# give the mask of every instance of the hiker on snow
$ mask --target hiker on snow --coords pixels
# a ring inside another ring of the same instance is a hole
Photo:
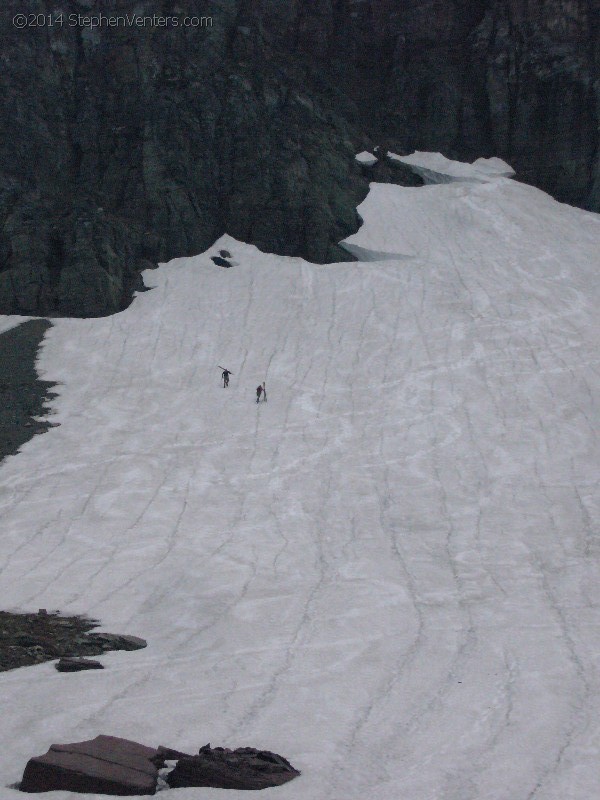
[[[227,388],[229,384],[229,377],[232,373],[227,369],[223,369],[222,375],[223,383],[223,388]]]
[[[264,402],[268,401],[267,400],[266,390],[265,386],[265,382],[263,382],[262,385],[259,385],[256,390],[256,394],[257,398],[256,401],[257,403],[261,400],[261,395]]]

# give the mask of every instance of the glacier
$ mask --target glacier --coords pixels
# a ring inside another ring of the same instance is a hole
[[[376,183],[358,210],[365,224],[343,244],[364,260],[323,266],[266,253],[225,235],[202,255],[174,260],[143,276],[152,290],[139,295],[127,310],[103,319],[54,319],[38,360],[40,377],[59,383],[50,418],[60,426],[36,437],[0,466],[0,584],[4,608],[87,614],[102,621],[103,629],[147,638],[147,650],[106,654],[102,673],[60,674],[48,663],[0,674],[3,713],[0,782],[7,787],[19,780],[28,757],[44,752],[50,743],[88,739],[103,733],[194,751],[204,744],[266,748],[283,754],[304,774],[275,792],[284,800],[591,800],[599,788],[600,546],[598,536],[598,444],[597,437],[600,216],[562,205],[538,190],[497,174],[484,181],[462,181],[412,188]],[[246,792],[184,789],[171,791],[177,799],[245,797]],[[238,266],[222,270],[210,259],[226,248]],[[255,404],[253,388],[265,379],[270,402]],[[233,371],[229,389],[221,388],[219,363]],[[76,800],[83,795],[58,792],[55,800]],[[6,787],[5,798],[23,796]]]

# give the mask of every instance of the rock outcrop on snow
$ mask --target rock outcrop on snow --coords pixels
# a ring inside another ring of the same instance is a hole
[[[220,747],[212,748],[209,744],[201,748],[197,756],[181,758],[167,777],[168,784],[173,788],[194,786],[244,790],[258,790],[284,784],[301,774],[286,759],[269,751],[263,751],[248,747],[233,750]]]
[[[56,790],[124,796],[137,795],[151,795],[155,794],[158,778],[158,768],[153,761],[159,759],[158,750],[121,738],[101,735],[92,740],[70,744],[53,744],[45,755],[29,759],[19,788],[24,792],[37,793]]]
[[[60,672],[74,672],[101,669],[104,669],[103,665],[98,661],[90,659],[75,657],[68,657],[64,658],[61,658],[55,665],[56,670]]]
[[[133,741],[111,736],[101,735],[92,740],[70,744],[53,744],[46,754],[29,760],[19,787],[23,792],[34,793],[58,790],[123,796],[155,794],[159,779],[159,769],[169,762],[176,761],[175,767],[166,776],[166,782],[171,788],[193,786],[248,790],[257,790],[284,784],[301,774],[286,759],[274,753],[247,747],[234,750],[207,745],[201,748],[197,756],[191,756],[163,746],[151,748]]]

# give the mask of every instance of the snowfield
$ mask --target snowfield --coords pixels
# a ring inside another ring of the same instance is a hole
[[[0,585],[3,608],[34,611],[41,607],[97,617],[105,630],[145,637],[147,650],[107,654],[104,671],[59,675],[51,663],[0,674],[2,729],[0,786],[17,782],[29,757],[45,752],[49,745],[111,734],[195,752],[201,745],[251,746],[279,751],[304,773],[290,784],[260,793],[281,800],[591,800],[600,795],[600,594],[597,436],[600,216],[559,204],[534,188],[501,178],[413,188],[374,184],[359,211],[365,224],[345,245],[363,261],[323,266],[268,254],[224,236],[205,254],[173,261],[144,275],[152,291],[141,294],[124,313],[100,320],[55,319],[38,362],[42,378],[59,382],[52,419],[61,425],[35,438],[0,466]],[[248,792],[181,788],[166,795],[180,800],[247,798]],[[219,269],[209,258],[227,248],[240,266]],[[255,386],[265,379],[269,402],[255,404]],[[219,364],[233,371],[229,389],[221,388]],[[59,791],[52,800],[83,797]],[[24,797],[7,787],[1,797]]]

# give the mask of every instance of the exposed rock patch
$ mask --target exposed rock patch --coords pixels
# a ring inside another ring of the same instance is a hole
[[[124,635],[103,633],[87,633],[100,624],[96,621],[77,616],[69,617],[60,616],[57,612],[47,613],[42,610],[37,614],[23,614],[0,611],[0,672],[59,658],[69,658],[99,655],[110,650],[133,650],[145,647],[147,642],[137,637]]]

